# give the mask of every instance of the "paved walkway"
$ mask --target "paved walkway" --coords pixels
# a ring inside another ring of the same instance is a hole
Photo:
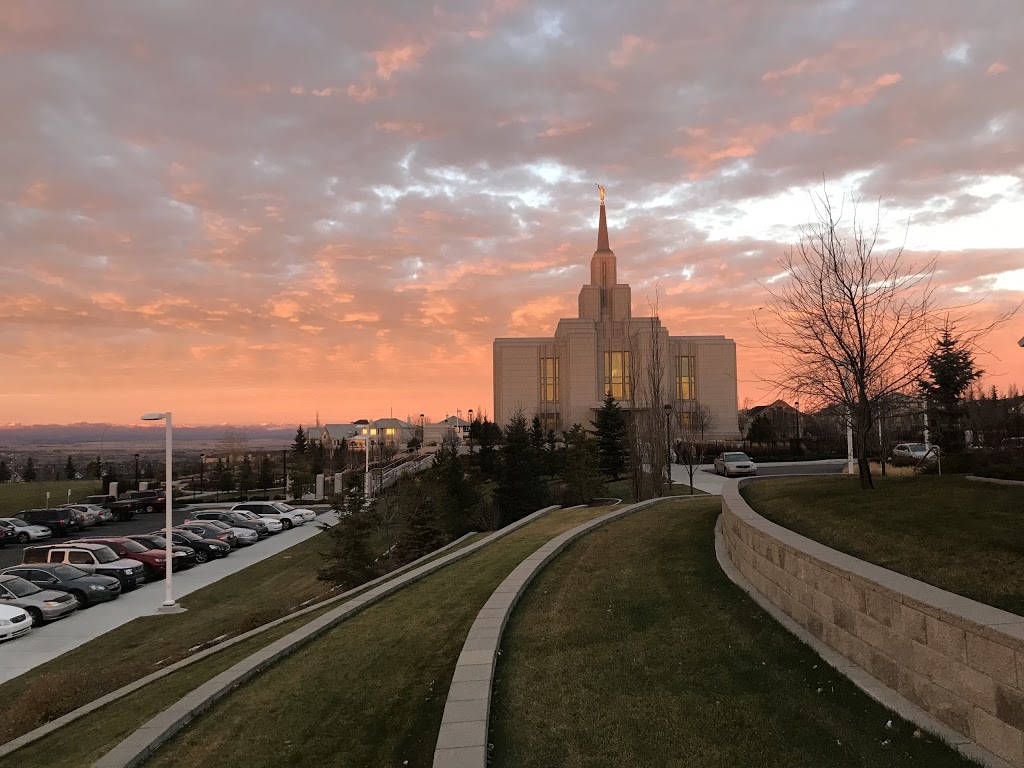
[[[148,583],[141,588],[124,594],[112,602],[77,611],[66,619],[34,629],[28,636],[4,643],[0,648],[0,683],[11,679],[138,617],[155,614],[164,599],[164,584],[162,580]],[[227,558],[216,560],[174,575],[173,581],[174,595],[177,599],[310,538],[321,532],[317,522],[336,523],[336,516],[331,511],[318,516],[317,521],[283,532],[253,546],[233,551]],[[167,621],[173,621],[173,616],[167,616]]]
[[[830,471],[837,472],[845,468],[846,459],[826,459],[813,461],[795,462],[766,462],[758,463],[759,473],[763,475],[784,474],[794,474],[782,470],[805,467],[816,474],[820,473],[826,474]],[[725,477],[714,474],[714,464],[704,464],[694,474],[694,487],[711,495],[721,495]],[[687,469],[684,465],[672,464],[672,475],[673,483],[689,485],[689,477]],[[823,469],[828,470],[823,473]]]

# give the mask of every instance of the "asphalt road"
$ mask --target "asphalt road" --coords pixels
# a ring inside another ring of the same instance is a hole
[[[845,462],[831,464],[813,463],[789,463],[782,465],[773,465],[769,463],[758,463],[758,476],[825,474],[839,474],[843,472],[846,466]],[[712,469],[711,474],[715,474]]]
[[[28,546],[64,542],[80,538],[122,536],[132,534],[148,534],[163,528],[165,520],[164,510],[158,512],[137,514],[132,521],[103,523],[91,526],[68,537],[54,537],[28,544]],[[16,544],[6,544],[0,551],[0,569],[21,564],[23,546]],[[189,515],[206,507],[197,506],[190,510],[176,510],[171,513],[174,525],[181,524]]]

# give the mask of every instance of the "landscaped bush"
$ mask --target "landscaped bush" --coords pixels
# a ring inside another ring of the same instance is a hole
[[[1017,480],[1024,480],[1024,453],[1016,451],[992,449],[980,449],[941,457],[941,469],[943,474],[972,474],[982,477]],[[937,474],[939,470],[939,463],[930,462],[920,470],[924,474]]]

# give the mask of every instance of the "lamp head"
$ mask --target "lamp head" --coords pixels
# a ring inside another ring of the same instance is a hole
[[[161,420],[166,417],[166,413],[148,413],[141,416],[141,420],[149,421],[156,420]]]

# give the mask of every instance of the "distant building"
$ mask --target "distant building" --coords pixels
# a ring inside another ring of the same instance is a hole
[[[625,410],[650,408],[646,385],[655,349],[660,353],[662,402],[670,405],[680,424],[691,418],[687,415],[699,402],[709,410],[714,420],[713,439],[738,440],[736,342],[724,336],[670,336],[658,317],[633,318],[631,314],[631,287],[617,282],[616,255],[610,248],[602,187],[599,214],[597,248],[591,259],[589,284],[583,286],[578,297],[578,317],[561,319],[552,338],[496,338],[493,345],[495,423],[503,425],[520,408],[529,419],[538,414],[545,429],[566,430],[577,422],[588,429],[607,393],[611,393]]]

